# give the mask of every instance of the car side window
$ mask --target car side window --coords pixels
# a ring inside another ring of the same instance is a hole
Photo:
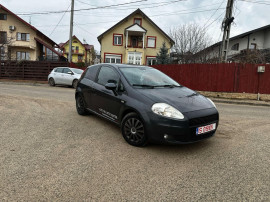
[[[98,65],[94,66],[89,67],[87,71],[86,70],[85,78],[86,78],[93,81],[95,80],[96,76],[100,66]]]
[[[57,68],[55,71],[55,72],[60,73],[62,73],[63,69],[64,68]]]
[[[115,83],[117,84],[119,80],[119,76],[116,71],[111,68],[106,66],[102,66],[99,73],[97,80],[97,84],[98,83],[104,86],[108,83]]]
[[[70,72],[72,71],[68,68],[64,68],[63,73],[67,73],[66,74],[69,72]]]

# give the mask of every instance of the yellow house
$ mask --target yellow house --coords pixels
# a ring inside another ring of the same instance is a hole
[[[108,63],[119,63],[132,64],[147,65],[151,65],[156,63],[156,56],[159,51],[164,41],[169,50],[174,43],[174,41],[163,31],[148,17],[139,9],[138,9],[132,13],[103,33],[98,37],[98,41],[100,42],[101,46],[101,62]]]
[[[88,65],[95,63],[92,61],[94,60],[93,55],[94,51],[94,47],[95,46],[84,43],[83,43],[74,35],[72,38],[72,62],[76,63],[80,62],[84,62],[87,66]],[[59,46],[63,53],[64,57],[68,58],[69,50],[69,40],[64,43],[60,43]]]
[[[0,45],[1,49],[0,51],[1,55],[0,59],[3,60],[43,60],[56,61],[64,59],[61,53],[55,50],[58,46],[55,42],[38,30],[33,26],[25,21],[21,18],[0,4]]]

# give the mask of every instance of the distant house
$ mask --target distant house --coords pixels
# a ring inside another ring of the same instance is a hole
[[[233,61],[237,62],[243,58],[247,60],[246,56],[248,52],[249,55],[261,54],[260,55],[269,53],[270,51],[270,25],[268,25],[263,27],[249,31],[239,35],[233,37],[229,39],[228,57],[228,61]],[[205,49],[194,55],[194,58],[195,56],[197,62],[203,61],[214,61],[214,60],[219,58],[220,54],[221,44],[223,43],[219,42]]]
[[[40,61],[44,60],[51,61],[55,61],[64,60],[61,53],[55,50],[58,46],[54,41],[45,35],[33,26],[25,21],[21,18],[0,4],[0,46],[1,60],[30,60],[34,61],[38,60]]]
[[[82,62],[86,64],[87,65],[94,64],[94,58],[93,59],[94,47],[95,46],[84,43],[83,43],[74,35],[72,38],[72,62],[77,63]],[[59,46],[59,47],[62,51],[64,56],[67,58],[68,58],[69,52],[69,40],[64,43],[60,43]]]
[[[138,9],[132,13],[110,28],[99,36],[98,35],[98,40],[101,45],[101,62],[108,63],[122,63],[131,64],[148,65],[152,65],[156,63],[156,56],[159,51],[164,41],[169,50],[175,42],[163,31],[147,16],[139,9]]]

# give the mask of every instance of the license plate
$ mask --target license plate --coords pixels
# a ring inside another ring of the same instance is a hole
[[[214,123],[212,124],[196,128],[196,135],[198,135],[206,133],[212,131],[216,129],[216,123]]]

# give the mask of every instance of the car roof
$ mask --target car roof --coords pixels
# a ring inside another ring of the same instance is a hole
[[[101,63],[97,65],[109,65],[114,67],[118,69],[119,68],[123,67],[128,68],[142,68],[140,67],[153,68],[149,66],[138,65],[124,64],[120,64],[106,63]]]
[[[71,68],[69,67],[55,67],[55,69],[58,68]]]

